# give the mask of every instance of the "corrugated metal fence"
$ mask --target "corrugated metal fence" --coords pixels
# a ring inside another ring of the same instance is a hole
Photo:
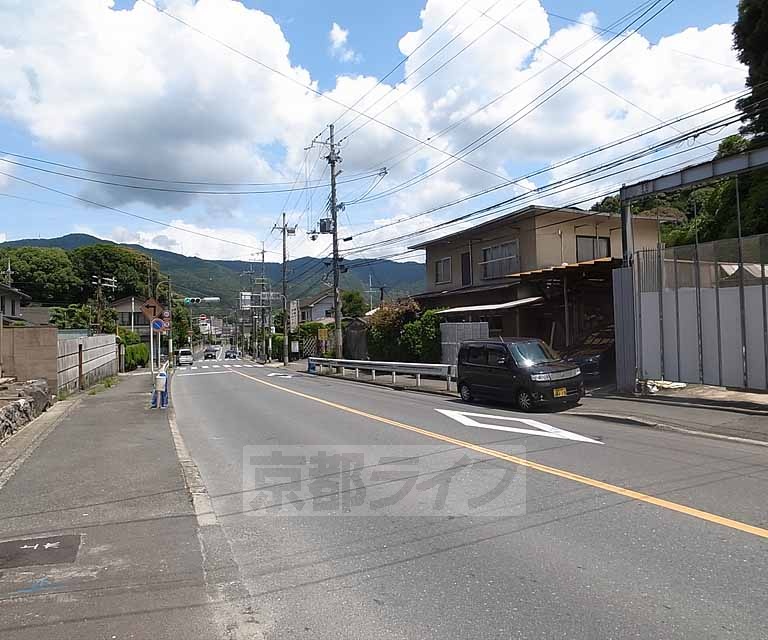
[[[768,387],[768,234],[749,237],[676,247],[640,251],[635,256],[635,332],[637,343],[638,376],[642,379],[656,379],[764,390]]]
[[[441,339],[441,363],[453,365],[457,364],[458,354],[460,345],[463,341],[485,339],[489,338],[489,326],[487,322],[468,322],[464,323],[440,323]]]

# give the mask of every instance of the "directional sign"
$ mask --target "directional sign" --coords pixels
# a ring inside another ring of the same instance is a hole
[[[164,328],[164,323],[162,319],[156,318],[154,320],[153,318],[151,325],[153,330],[158,331],[158,332],[163,330]]]
[[[510,416],[436,409],[440,413],[466,426],[538,436],[564,439],[596,444],[603,444],[602,442],[531,419]],[[519,423],[529,428],[504,426],[487,422],[487,420]],[[485,419],[481,423],[478,419]]]
[[[155,298],[148,298],[145,302],[140,308],[141,311],[147,319],[150,322],[155,318],[162,314],[164,310],[162,306]]]

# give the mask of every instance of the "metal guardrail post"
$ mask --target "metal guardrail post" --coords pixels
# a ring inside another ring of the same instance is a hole
[[[392,380],[392,384],[396,384],[396,373],[394,370],[391,372]]]
[[[416,383],[417,387],[421,387],[421,374],[417,373],[416,376]]]
[[[372,381],[375,381],[376,379],[376,371],[377,370],[373,369],[371,371],[371,377]]]

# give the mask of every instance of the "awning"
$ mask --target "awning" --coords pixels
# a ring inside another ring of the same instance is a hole
[[[497,304],[477,305],[473,306],[459,307],[447,309],[436,312],[438,314],[450,314],[468,312],[474,312],[504,310],[527,305],[543,300],[542,296],[521,299],[505,303]]]

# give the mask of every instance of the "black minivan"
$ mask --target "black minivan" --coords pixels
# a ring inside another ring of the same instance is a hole
[[[544,342],[535,338],[501,338],[494,340],[483,340],[463,342],[459,350],[457,383],[461,398],[467,402],[481,396],[504,401],[513,400],[522,411],[529,411],[539,405],[559,403],[577,403],[584,393],[583,377],[580,368],[574,364],[565,362]]]

